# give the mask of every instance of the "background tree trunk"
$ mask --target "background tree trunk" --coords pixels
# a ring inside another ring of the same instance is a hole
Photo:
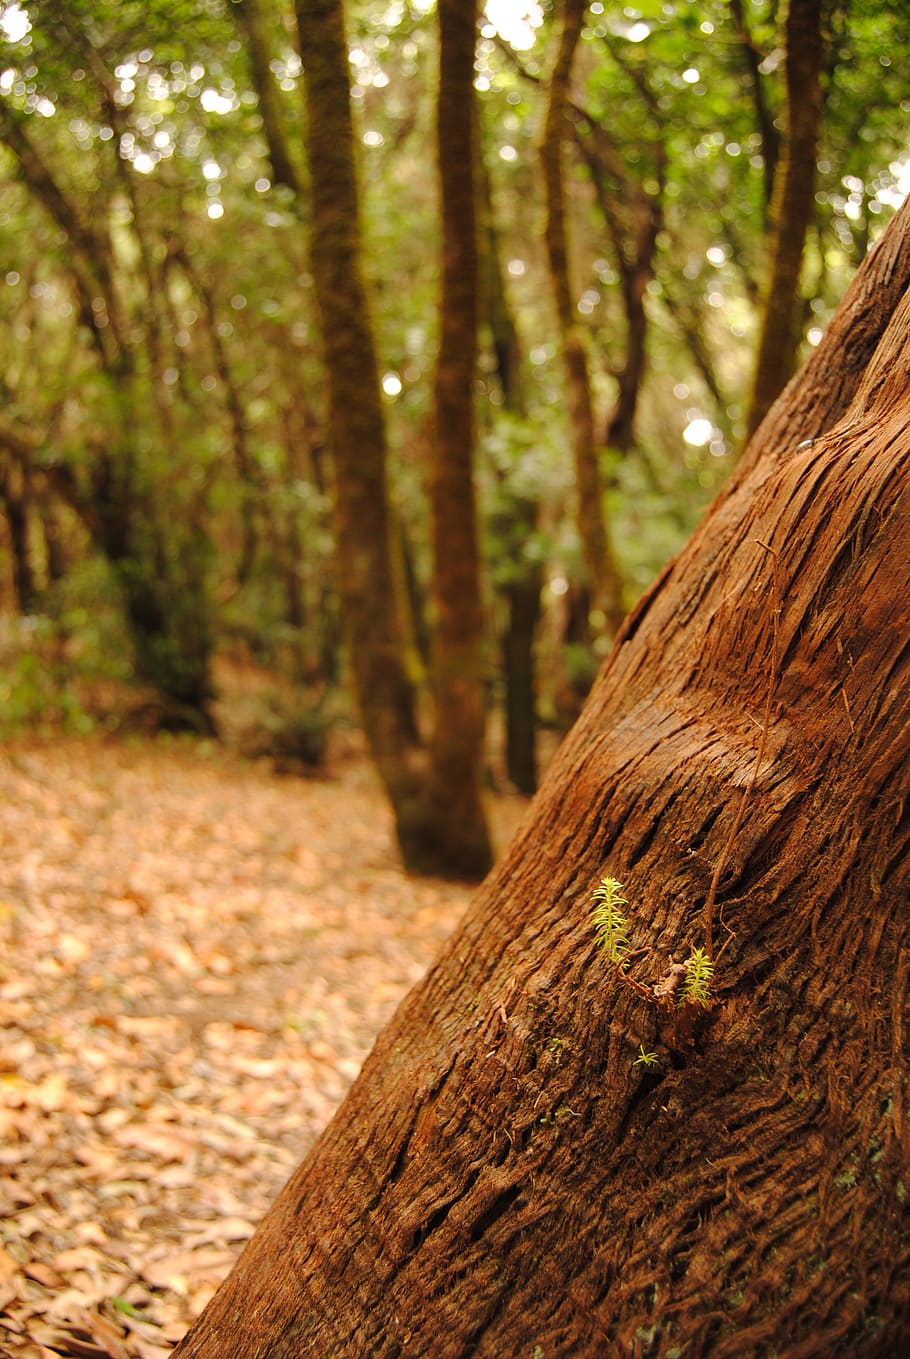
[[[321,320],[328,393],[328,419],[335,471],[334,522],[342,609],[363,728],[394,811],[399,846],[408,869],[478,880],[493,859],[480,792],[484,723],[480,644],[482,628],[472,475],[473,391],[477,318],[477,252],[472,163],[471,98],[476,21],[460,7],[441,6],[440,164],[443,184],[444,247],[440,350],[436,383],[437,444],[431,478],[434,555],[434,734],[427,751],[418,732],[414,692],[407,666],[407,642],[394,557],[387,480],[387,447],[376,351],[361,264],[361,226],[342,0],[296,0],[300,48],[306,74],[307,148],[312,189],[311,255]]]
[[[603,614],[605,630],[612,632],[619,626],[623,616],[621,581],[612,550],[603,509],[601,477],[598,462],[588,362],[584,339],[576,320],[570,284],[563,173],[563,151],[569,128],[567,109],[572,66],[587,7],[586,0],[563,0],[552,68],[549,75],[546,114],[540,150],[547,213],[545,235],[552,287],[561,336],[570,437],[574,458],[579,533],[582,555],[592,591],[593,610]]]
[[[406,670],[404,644],[392,557],[386,471],[386,439],[377,360],[361,266],[361,235],[343,11],[340,0],[297,0],[300,47],[306,73],[307,145],[312,186],[311,251],[314,282],[321,315],[328,398],[328,416],[335,476],[333,511],[340,597],[362,723],[374,759],[395,812],[397,832],[406,864],[412,865],[420,846],[420,806],[424,772],[415,711],[415,696]]]
[[[479,268],[475,170],[477,159],[473,89],[478,5],[460,0],[438,0],[440,46],[437,112],[437,155],[441,198],[442,244],[439,347],[434,384],[435,424],[430,484],[433,554],[431,597],[434,617],[431,662],[434,716],[432,745],[432,813],[438,822],[434,838],[444,871],[459,867],[480,878],[492,865],[492,851],[481,792],[484,757],[483,621],[474,483],[474,384],[477,349]],[[451,864],[445,864],[445,844],[450,843]]]
[[[786,59],[786,124],[776,171],[770,214],[772,229],[771,251],[765,290],[762,321],[747,426],[749,434],[754,432],[793,372],[800,338],[800,280],[805,240],[814,209],[817,146],[822,107],[821,76],[824,48],[821,25],[823,0],[790,0],[785,27]]]
[[[881,281],[877,347],[865,372],[843,363],[829,426],[817,369],[794,381],[786,399],[796,415],[814,400],[825,430],[809,447],[760,433],[745,470],[628,619],[585,709],[553,765],[524,828],[437,963],[384,1030],[345,1104],[277,1200],[230,1277],[176,1353],[186,1359],[428,1354],[438,1356],[635,1354],[896,1356],[910,1334],[910,1256],[907,1235],[907,903],[910,884],[910,656],[905,639],[909,591],[910,205],[906,205],[864,266],[834,325],[848,325]],[[718,947],[715,1001],[687,1043],[669,1011],[648,1000],[644,987],[713,932]],[[606,872],[626,883],[638,989],[596,950],[590,918],[591,890]],[[634,1064],[640,1049],[657,1054],[656,1068]]]
[[[499,468],[498,498],[503,503],[489,525],[507,563],[505,580],[498,583],[505,616],[500,641],[504,709],[506,770],[509,780],[520,792],[531,796],[537,789],[537,721],[535,637],[542,612],[543,562],[527,548],[540,523],[539,498],[508,489],[508,479]],[[522,348],[506,289],[500,253],[501,248],[489,178],[481,157],[484,256],[486,316],[496,375],[501,386],[503,410],[519,421],[528,419],[521,370]],[[515,448],[516,465],[522,454]]]
[[[24,615],[31,613],[37,596],[37,590],[29,542],[29,531],[32,506],[29,468],[27,463],[0,459],[0,503],[7,525],[9,544],[10,566],[13,595],[17,611]]]
[[[251,76],[255,90],[274,182],[286,186],[293,193],[295,200],[300,198],[302,188],[299,175],[291,153],[277,86],[271,66],[272,54],[262,0],[239,0],[235,8],[238,23],[244,35]]]

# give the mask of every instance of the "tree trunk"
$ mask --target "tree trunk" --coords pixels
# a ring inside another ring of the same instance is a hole
[[[176,1352],[183,1359],[288,1359],[292,1356],[661,1356],[897,1359],[910,1339],[907,906],[910,881],[910,658],[905,617],[910,581],[910,204],[905,205],[860,271],[833,325],[835,340],[856,325],[858,348],[837,347],[838,371],[811,364],[792,383],[728,489],[627,620],[585,709],[552,766],[524,828],[438,961],[384,1030],[347,1100],[269,1212],[229,1278]],[[686,1033],[682,1012],[651,987],[696,945],[715,955],[714,999]],[[625,973],[597,947],[590,917],[592,890],[606,873],[625,883],[632,963]]]
[[[431,594],[433,613],[431,672],[434,706],[434,728],[431,748],[433,813],[439,822],[435,838],[440,850],[449,842],[451,862],[440,863],[443,872],[463,867],[479,879],[492,865],[492,851],[481,792],[484,758],[483,624],[473,467],[475,438],[474,385],[477,347],[479,261],[477,240],[475,115],[473,93],[477,14],[475,0],[439,0],[439,88],[437,114],[437,156],[440,184],[442,239],[439,349],[434,383],[435,423],[430,482],[433,555]]]
[[[297,200],[301,194],[300,178],[291,155],[277,84],[270,64],[271,54],[266,22],[261,0],[237,0],[235,11],[239,25],[244,33],[247,54],[274,181],[289,188]]]
[[[742,0],[729,0],[732,26],[737,39],[739,56],[747,74],[751,88],[756,130],[759,137],[764,190],[764,204],[767,215],[773,195],[780,145],[780,135],[769,107],[764,85],[764,76],[761,68],[764,55],[750,32],[746,19]]]
[[[498,467],[497,497],[502,506],[489,523],[496,546],[496,564],[506,563],[506,580],[498,584],[505,614],[500,644],[504,697],[506,775],[522,794],[531,795],[537,790],[536,633],[542,610],[543,564],[529,553],[528,545],[538,526],[540,507],[537,497],[516,493],[508,487],[508,476]],[[484,254],[486,316],[496,375],[502,390],[503,412],[518,420],[527,419],[521,371],[521,345],[505,286],[489,176],[480,162],[483,179]]]
[[[786,22],[786,123],[771,206],[772,242],[762,321],[747,426],[750,436],[756,429],[794,370],[800,335],[799,288],[805,239],[814,209],[817,140],[823,100],[821,82],[824,44],[821,29],[822,0],[790,0]]]
[[[30,476],[27,464],[0,460],[0,500],[8,528],[13,594],[19,614],[27,615],[33,611],[37,593],[29,540],[31,499],[30,494]]]
[[[547,86],[547,108],[540,150],[547,210],[545,236],[552,286],[561,334],[570,438],[574,457],[578,524],[582,554],[593,597],[593,611],[603,615],[602,628],[612,633],[622,621],[621,579],[614,558],[603,509],[601,477],[598,462],[588,362],[583,334],[576,322],[570,284],[564,198],[563,151],[568,129],[567,108],[571,70],[588,0],[563,0],[556,51]]]
[[[630,177],[603,124],[579,110],[574,111],[576,142],[588,168],[594,192],[610,238],[619,275],[626,328],[625,351],[621,368],[616,372],[617,396],[606,423],[604,441],[607,447],[628,453],[636,444],[635,419],[647,365],[648,318],[645,306],[648,285],[654,277],[656,243],[663,223],[663,198],[666,180],[667,153],[663,138],[659,103],[639,72],[637,83],[644,107],[657,123],[658,133],[650,140],[653,169],[648,175],[656,180],[656,191],[646,192],[643,181]]]
[[[395,816],[397,838],[406,867],[416,871],[477,880],[490,867],[491,849],[479,792],[483,721],[479,652],[480,615],[470,458],[473,437],[471,384],[476,342],[476,252],[472,198],[446,224],[449,257],[442,262],[449,294],[442,308],[442,342],[436,388],[439,440],[432,488],[438,645],[434,662],[435,736],[429,752],[420,741],[393,543],[387,481],[387,447],[376,352],[361,265],[361,228],[342,0],[296,0],[300,48],[306,75],[307,149],[312,190],[311,239],[312,272],[320,312],[328,396],[328,423],[335,470],[333,515],[341,603],[362,724]],[[458,168],[472,195],[470,162]],[[468,28],[472,74],[475,25]],[[465,16],[452,11],[456,29]]]
[[[537,726],[535,673],[533,664],[534,640],[541,613],[542,569],[538,563],[529,563],[518,578],[507,583],[503,590],[507,607],[507,624],[501,645],[505,700],[506,770],[510,781],[518,791],[531,796],[537,788],[536,731]]]
[[[404,663],[404,644],[392,561],[386,468],[386,440],[378,368],[361,265],[361,234],[343,11],[340,0],[298,0],[297,11],[301,53],[306,73],[307,145],[313,193],[311,205],[311,253],[315,290],[321,314],[327,384],[328,416],[335,473],[333,512],[340,598],[361,716],[370,749],[395,812],[398,835],[406,863],[411,867],[423,774],[413,691]]]

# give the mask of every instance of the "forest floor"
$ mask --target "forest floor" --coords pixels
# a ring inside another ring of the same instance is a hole
[[[207,1302],[271,1199],[331,1116],[384,1022],[456,925],[472,894],[470,888],[405,875],[396,854],[389,813],[369,765],[351,750],[334,759],[324,779],[278,778],[267,761],[244,761],[213,742],[99,737],[11,743],[0,755],[0,1355],[44,1359],[60,1356],[161,1359]],[[496,796],[491,806],[498,846],[503,849],[527,807],[519,797]]]

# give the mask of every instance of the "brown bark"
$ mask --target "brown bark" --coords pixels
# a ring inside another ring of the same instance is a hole
[[[523,794],[530,795],[537,790],[535,640],[542,609],[543,564],[530,556],[526,548],[538,525],[540,506],[537,498],[508,491],[504,476],[498,488],[503,507],[490,523],[509,576],[500,586],[505,616],[500,645],[504,697],[506,773],[510,782]],[[497,378],[502,389],[503,411],[519,419],[526,418],[521,369],[521,345],[505,287],[489,179],[481,160],[485,249],[486,313]]]
[[[361,263],[361,229],[342,0],[296,0],[300,47],[306,73],[307,147],[311,185],[311,255],[315,290],[321,315],[328,398],[328,425],[335,469],[333,512],[341,604],[363,728],[394,811],[398,841],[408,869],[476,880],[490,867],[490,849],[479,791],[483,712],[479,681],[479,602],[470,469],[472,392],[476,323],[476,250],[473,215],[466,226],[457,213],[446,225],[448,256],[442,264],[450,293],[442,310],[442,337],[436,395],[440,436],[432,479],[433,531],[438,540],[436,578],[439,645],[435,662],[436,735],[428,753],[419,737],[394,558],[387,481],[387,448],[376,354]],[[458,210],[473,213],[470,201]],[[473,25],[468,32],[473,59]]]
[[[453,869],[460,863],[479,878],[492,866],[492,851],[481,792],[484,757],[483,625],[473,468],[475,438],[474,383],[477,349],[479,261],[478,256],[475,168],[477,161],[473,88],[478,5],[460,0],[438,0],[440,49],[437,115],[437,157],[440,185],[442,241],[439,348],[434,383],[435,423],[430,485],[433,552],[431,599],[434,613],[431,670],[435,716],[431,749],[433,802],[440,848],[450,840]]]
[[[754,432],[793,372],[799,341],[799,287],[805,239],[814,209],[816,153],[822,105],[821,75],[824,51],[821,23],[823,0],[790,0],[786,21],[786,122],[771,207],[772,242],[762,322],[747,423],[748,434]]]
[[[743,1359],[770,1355],[896,1357],[910,1334],[910,1249],[906,1208],[910,1142],[907,1114],[907,906],[910,883],[910,664],[905,615],[910,589],[910,205],[906,205],[849,293],[838,319],[845,326],[881,282],[876,346],[865,372],[846,363],[826,431],[808,448],[779,443],[773,423],[757,438],[750,462],[626,622],[584,712],[553,765],[525,827],[437,963],[384,1030],[345,1104],[279,1197],[227,1281],[176,1353],[183,1359],[288,1359],[292,1356],[518,1356],[691,1355]],[[687,1043],[672,1015],[642,993],[703,938],[714,876],[715,998]],[[606,872],[626,883],[633,945],[643,950],[628,980],[596,950],[589,913],[592,889]],[[786,403],[823,406],[830,387],[817,369],[795,381]],[[660,1058],[656,1069],[633,1064],[640,1045]]]
[[[547,210],[545,236],[552,287],[561,334],[569,428],[575,468],[578,525],[584,564],[591,584],[594,609],[603,613],[609,631],[616,630],[623,616],[620,576],[615,562],[604,513],[587,355],[583,334],[576,322],[570,283],[562,156],[568,131],[568,94],[573,62],[587,7],[586,0],[564,0],[554,59],[547,84],[547,107],[540,151]]]
[[[29,464],[0,459],[0,512],[6,520],[8,533],[11,580],[16,609],[20,614],[29,614],[33,608],[37,592],[29,541],[29,533],[32,505]]]
[[[336,475],[333,513],[340,597],[363,726],[376,764],[393,806],[402,850],[408,863],[415,818],[419,816],[421,774],[413,690],[403,664],[403,639],[391,555],[386,465],[387,453],[378,368],[361,265],[361,235],[343,13],[340,0],[297,0],[300,47],[306,73],[307,148],[313,193],[311,208],[311,255],[315,290],[321,314],[331,446]]]

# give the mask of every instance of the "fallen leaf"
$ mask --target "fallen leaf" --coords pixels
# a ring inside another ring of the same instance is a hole
[[[187,1294],[193,1277],[201,1274],[221,1276],[234,1262],[235,1252],[224,1249],[209,1248],[196,1250],[182,1250],[145,1265],[142,1272],[146,1280],[155,1286],[171,1288],[178,1293]]]
[[[22,1266],[22,1273],[28,1278],[47,1288],[58,1289],[64,1285],[65,1279],[54,1268],[40,1261],[29,1261]]]
[[[129,1124],[116,1132],[114,1138],[118,1145],[143,1151],[167,1161],[185,1161],[192,1153],[196,1143],[185,1135],[166,1125]]]
[[[255,1230],[254,1224],[240,1216],[229,1216],[216,1219],[212,1224],[201,1232],[188,1234],[186,1241],[188,1246],[195,1247],[202,1245],[245,1240],[252,1236]]]

